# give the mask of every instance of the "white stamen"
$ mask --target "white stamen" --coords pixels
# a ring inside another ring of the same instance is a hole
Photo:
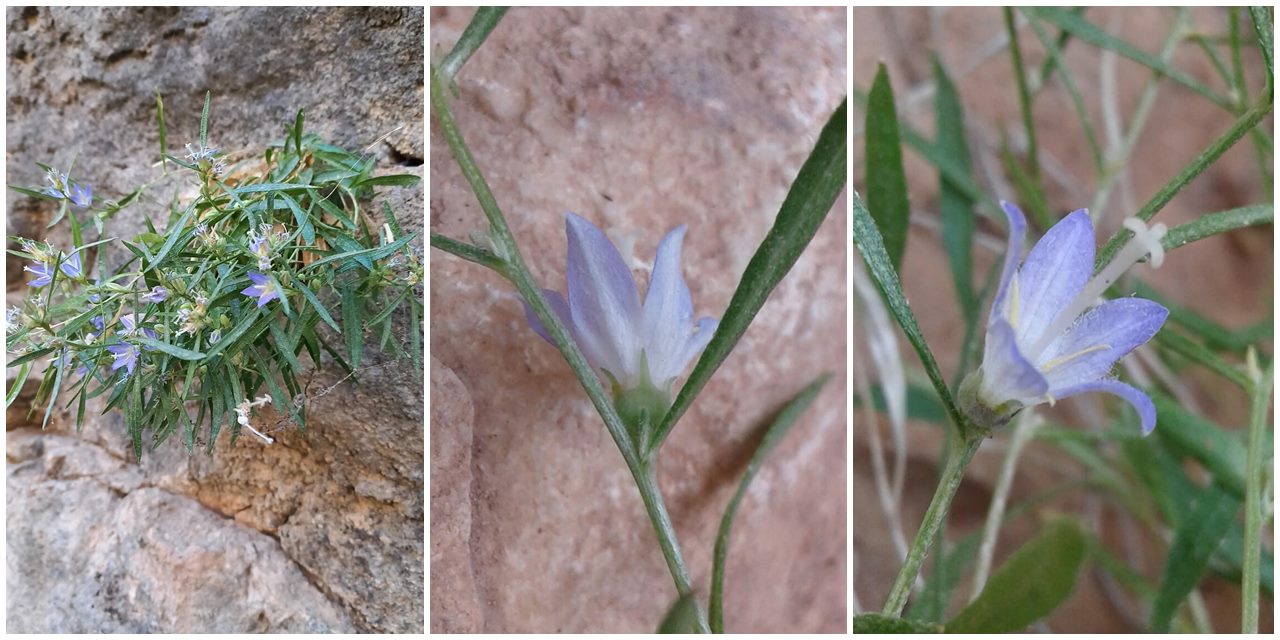
[[[1083,313],[1100,296],[1126,271],[1150,253],[1152,267],[1159,267],[1163,260],[1163,248],[1160,241],[1168,230],[1162,222],[1148,228],[1140,218],[1131,217],[1124,220],[1124,226],[1134,232],[1134,236],[1117,252],[1111,261],[1088,282],[1074,300],[1058,314],[1027,355],[1033,361]]]
[[[237,415],[237,422],[248,429],[252,433],[263,440],[268,444],[272,444],[275,441],[270,437],[260,432],[253,427],[249,419],[250,409],[272,403],[270,395],[264,395],[252,401],[245,399],[234,408]]]
[[[1142,219],[1132,216],[1123,220],[1123,226],[1134,233],[1133,241],[1143,244],[1150,256],[1150,263],[1153,268],[1159,268],[1163,262],[1164,252],[1161,240],[1167,232],[1167,228],[1162,222],[1148,228]]]

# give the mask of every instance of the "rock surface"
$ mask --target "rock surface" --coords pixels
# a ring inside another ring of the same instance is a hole
[[[544,286],[564,289],[564,211],[580,213],[605,228],[644,281],[658,240],[672,226],[688,224],[683,266],[699,315],[720,315],[824,123],[845,95],[846,39],[844,9],[779,9],[575,10],[515,8],[456,77],[460,95],[453,104],[459,126],[506,215],[534,274]],[[652,632],[675,596],[672,583],[632,479],[581,388],[557,352],[530,332],[513,289],[493,273],[438,251],[432,251],[432,616],[432,631],[539,632]],[[846,397],[845,393],[847,202],[840,198],[811,245],[666,443],[658,476],[700,597],[706,601],[716,527],[751,452],[758,425],[816,375],[835,373],[825,390],[765,465],[745,498],[736,521],[727,574],[726,621],[729,632],[843,632],[846,628]],[[464,240],[484,227],[484,218],[442,139],[432,147],[431,229]],[[437,60],[455,43],[473,10],[432,9],[431,54]]]
[[[135,462],[129,454],[118,413],[91,420],[78,438],[64,417],[56,414],[47,433],[25,426],[25,410],[8,413],[8,629],[26,632],[141,632],[350,631],[420,633],[424,631],[423,376],[410,362],[382,356],[370,345],[359,383],[329,368],[314,375],[307,433],[280,429],[276,445],[220,438],[215,456],[190,455],[175,441]],[[35,185],[43,180],[35,161],[66,167],[75,157],[76,177],[94,185],[97,196],[113,199],[156,177],[155,93],[164,94],[171,153],[195,138],[205,89],[213,90],[210,142],[241,159],[256,153],[305,107],[307,129],[348,148],[369,148],[379,172],[423,174],[423,10],[419,8],[311,9],[165,9],[8,9],[8,159],[10,184]],[[10,233],[43,238],[51,207],[8,192]],[[171,192],[167,186],[150,190],[142,203],[119,214],[109,228],[114,235],[136,234]],[[422,189],[380,191],[406,231],[422,230]],[[20,262],[8,262],[10,300],[23,289]],[[51,242],[68,244],[64,225],[48,232]]]

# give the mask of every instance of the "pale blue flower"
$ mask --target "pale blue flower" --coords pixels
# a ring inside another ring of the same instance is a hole
[[[79,278],[82,274],[82,266],[79,251],[75,250],[69,256],[65,256],[60,265],[61,271],[67,276],[73,278]]]
[[[272,300],[279,299],[280,293],[274,282],[269,276],[255,272],[249,272],[248,276],[253,283],[250,287],[244,289],[241,293],[248,296],[257,298],[257,307],[260,308],[268,302]]]
[[[70,193],[67,195],[70,201],[79,208],[88,208],[92,203],[93,198],[92,193],[92,187],[88,185],[73,184]]]
[[[24,266],[24,270],[38,276],[33,280],[27,282],[28,285],[34,287],[42,287],[51,284],[55,270],[48,263],[36,263],[35,266]]]
[[[545,290],[544,297],[561,322],[567,327],[590,364],[607,375],[614,385],[615,394],[644,385],[654,385],[664,393],[669,392],[672,382],[707,345],[719,322],[711,317],[694,321],[691,293],[681,273],[680,258],[686,227],[679,226],[668,233],[659,244],[649,285],[643,304],[631,272],[616,248],[602,231],[584,218],[571,213],[566,216],[567,250],[566,276],[568,299],[555,291]],[[551,343],[551,337],[526,304],[526,312],[531,328]]]
[[[153,287],[149,293],[143,294],[140,298],[142,301],[150,303],[158,303],[163,301],[168,298],[169,293],[167,289],[158,285]]]
[[[119,333],[125,336],[130,336],[135,335],[138,331],[136,324],[136,314],[130,314],[121,316],[120,320],[125,329]],[[140,332],[149,339],[157,339],[157,334],[153,329],[149,328],[143,327]]]
[[[111,369],[115,371],[121,368],[126,368],[126,376],[133,374],[139,354],[138,348],[131,344],[123,343],[119,343],[108,346],[107,350],[112,354],[114,358]]]
[[[1143,433],[1150,433],[1156,423],[1154,404],[1144,392],[1107,376],[1120,358],[1152,338],[1167,318],[1167,310],[1153,301],[1136,298],[1118,298],[1093,304],[1124,271],[1150,253],[1152,266],[1159,266],[1164,254],[1159,241],[1165,230],[1162,224],[1148,229],[1135,217],[1125,223],[1136,235],[1097,276],[1093,276],[1095,245],[1093,226],[1086,210],[1075,211],[1050,228],[1018,267],[1026,222],[1020,210],[1010,203],[1001,203],[1010,223],[1010,236],[1000,284],[989,316],[982,367],[962,384],[961,399],[975,419],[989,426],[1006,421],[1021,408],[1092,392],[1112,393],[1130,403],[1138,412]]]

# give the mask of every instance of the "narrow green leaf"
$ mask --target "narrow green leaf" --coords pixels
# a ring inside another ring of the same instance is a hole
[[[6,367],[12,367],[26,364],[41,357],[53,352],[55,349],[51,347],[47,347],[28,352],[12,360],[8,361]]]
[[[47,428],[47,424],[54,408],[62,385],[63,376],[66,365],[57,363],[60,357],[54,360],[49,366],[55,370],[54,381],[51,394],[48,400],[42,424],[42,429]]]
[[[944,625],[947,633],[1005,633],[1021,630],[1048,615],[1070,596],[1085,557],[1086,539],[1076,524],[1062,518],[1047,525],[1042,533],[1016,551],[992,576],[979,596],[958,614]]]
[[[696,633],[696,624],[697,614],[696,601],[692,595],[685,595],[678,598],[668,611],[657,628],[657,634],[681,634]]]
[[[1241,586],[1243,595],[1242,610],[1242,633],[1257,633],[1259,613],[1259,587],[1261,580],[1261,557],[1262,553],[1261,532],[1270,500],[1263,498],[1264,486],[1270,475],[1270,466],[1267,462],[1268,456],[1273,450],[1273,444],[1264,442],[1264,434],[1268,425],[1268,409],[1270,405],[1274,378],[1274,362],[1268,363],[1264,372],[1257,371],[1255,358],[1250,358],[1252,374],[1255,380],[1247,443],[1245,521],[1245,529],[1243,537]]]
[[[342,333],[341,329],[327,310],[319,300],[315,293],[310,290],[301,280],[296,280],[294,284],[316,311],[319,316],[323,320],[337,332]]]
[[[304,110],[300,108],[296,115],[293,130],[293,137],[295,148],[295,153],[301,156],[302,154],[302,138],[304,122]]]
[[[1268,92],[1260,102],[1238,118],[1224,134],[1212,142],[1174,177],[1171,181],[1167,183],[1134,215],[1143,220],[1149,220],[1165,206],[1183,188],[1202,173],[1271,112],[1272,97]],[[1128,230],[1121,230],[1112,236],[1095,257],[1095,272],[1107,264],[1124,243],[1134,234]]]
[[[160,155],[162,162],[162,171],[167,174],[167,159],[166,155],[167,151],[167,132],[164,111],[164,107],[161,94],[158,89],[156,92],[156,103],[157,121],[159,137]]]
[[[1217,425],[1183,408],[1176,400],[1157,392],[1149,392],[1157,412],[1156,435],[1174,451],[1197,461],[1213,474],[1215,482],[1237,498],[1242,498],[1245,490],[1244,470],[1246,463],[1246,448],[1240,440],[1230,435]]]
[[[847,165],[847,101],[843,101],[827,121],[813,150],[795,178],[770,230],[748,264],[742,278],[719,323],[718,329],[692,371],[650,442],[649,450],[655,450],[740,339],[772,291],[793,266],[828,214],[845,185]]]
[[[469,58],[481,45],[497,25],[507,11],[508,7],[479,7],[457,42],[439,66],[440,71],[446,79],[451,81]]]
[[[143,411],[142,384],[136,376],[131,378],[127,381],[128,393],[128,401],[126,407],[126,425],[133,447],[135,458],[141,459],[142,451]]]
[[[956,404],[943,375],[920,329],[916,319],[903,293],[899,279],[890,262],[878,230],[857,193],[852,194],[852,218],[854,243],[867,266],[869,272],[887,303],[891,313],[917,352],[928,376],[954,425],[968,431],[964,426],[970,423]]]
[[[255,193],[259,193],[283,191],[304,191],[318,189],[315,186],[295,183],[260,183],[239,187],[230,191],[237,196]]]
[[[733,496],[727,506],[721,521],[715,542],[708,616],[712,633],[724,633],[723,604],[725,571],[733,521],[735,517],[743,496],[768,455],[789,431],[812,402],[830,378],[830,374],[824,374],[813,381],[783,406],[767,426]]]
[[[210,111],[211,91],[206,91],[205,99],[200,121],[200,145],[202,149],[207,148],[208,128],[208,124]]]
[[[904,172],[897,114],[890,80],[883,61],[879,66],[867,99],[865,134],[865,174],[866,204],[885,241],[886,249],[895,268],[900,269],[906,245],[909,217],[908,191]]]
[[[973,200],[944,175],[941,179],[939,203],[943,240],[948,255],[954,286],[961,310],[967,324],[976,322],[978,310],[972,284],[972,241],[975,230],[975,220],[973,212]],[[937,148],[967,179],[971,172],[970,152],[965,136],[963,110],[957,93],[940,61],[935,57],[933,61],[935,85],[935,113],[937,133]]]
[[[1167,633],[1179,605],[1204,576],[1210,558],[1233,523],[1241,505],[1241,498],[1215,483],[1197,499],[1190,515],[1177,527],[1168,554],[1163,577],[1151,612],[1150,629],[1156,633]]]
[[[195,203],[193,202],[173,225],[167,229],[168,237],[161,249],[154,257],[149,260],[150,268],[152,271],[161,264],[164,259],[179,241],[183,236],[187,235],[186,228],[196,213]],[[142,247],[143,254],[147,253],[145,247]]]
[[[878,613],[866,613],[854,616],[852,623],[852,631],[853,635],[870,634],[938,634],[943,632],[942,626],[918,621],[888,616]]]
[[[205,354],[140,335],[135,338],[139,344],[151,347],[180,359],[190,361],[199,360],[205,357]]]
[[[30,371],[32,367],[30,362],[21,364],[17,375],[7,395],[6,407],[11,406],[19,394],[26,381],[29,376]],[[8,364],[11,367],[16,365]]]
[[[358,181],[352,185],[352,189],[358,189],[364,187],[387,186],[416,186],[422,179],[418,176],[410,174],[396,174],[371,177]]]
[[[344,333],[346,336],[351,369],[359,369],[363,344],[363,333],[361,329],[362,302],[358,295],[356,287],[352,285],[346,285],[341,290],[341,298]]]
[[[431,232],[430,242],[432,247],[445,251],[455,256],[491,269],[501,274],[505,273],[506,266],[502,259],[486,249],[453,239],[435,232]]]
[[[1265,6],[1250,6],[1249,10],[1267,70],[1269,79],[1274,77],[1273,66],[1273,38],[1274,26],[1272,22],[1272,8]]]
[[[1171,251],[1197,240],[1251,226],[1272,223],[1274,207],[1272,203],[1249,206],[1207,214],[1191,222],[1176,226],[1169,230],[1160,242],[1166,251]]]
[[[350,251],[329,255],[308,264],[304,269],[312,269],[328,263],[343,260],[353,260],[358,262],[362,259],[372,261],[379,260],[392,254],[412,240],[417,235],[410,233],[386,245],[369,249]]]
[[[1136,48],[1127,42],[1102,30],[1084,18],[1064,8],[1052,7],[1037,7],[1024,9],[1028,14],[1039,18],[1061,29],[1068,31],[1081,40],[1111,51],[1151,69],[1205,97],[1219,106],[1232,111],[1234,106],[1225,96],[1218,95],[1211,89],[1191,76],[1171,67],[1158,57]]]

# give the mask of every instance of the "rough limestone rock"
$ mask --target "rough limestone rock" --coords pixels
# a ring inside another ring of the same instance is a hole
[[[699,315],[720,315],[827,118],[845,95],[846,38],[844,9],[513,9],[458,75],[454,108],[459,126],[506,215],[534,274],[545,287],[564,289],[564,211],[593,219],[611,236],[644,281],[661,234],[687,223],[683,266]],[[431,623],[432,631],[653,631],[676,594],[636,488],[607,432],[560,355],[527,328],[520,303],[509,285],[489,271],[432,250]],[[846,628],[846,316],[847,202],[841,198],[807,250],[669,439],[660,458],[659,479],[698,591],[705,603],[716,527],[748,459],[760,423],[813,378],[827,371],[836,375],[771,457],[746,495],[734,528],[727,575],[726,619],[728,631],[843,632]],[[431,229],[465,241],[486,226],[481,212],[433,124]],[[474,10],[432,9],[431,52],[436,61],[452,47]]]
[[[310,378],[308,430],[278,426],[276,445],[220,436],[215,455],[190,455],[174,440],[139,461],[132,458],[118,413],[92,418],[77,437],[72,416],[55,414],[46,433],[25,420],[33,382],[8,413],[8,630],[24,632],[128,632],[353,631],[420,633],[424,631],[423,375],[411,362],[379,354],[371,338],[358,383],[333,365]],[[280,133],[299,108],[305,108],[307,128],[346,148],[369,149],[379,173],[423,173],[423,10],[419,8],[309,9],[175,9],[8,9],[8,178],[12,184],[41,184],[37,161],[65,167],[75,158],[75,176],[94,186],[97,197],[115,198],[158,176],[155,93],[164,94],[171,153],[196,138],[204,92],[213,90],[210,143],[239,158],[249,158]],[[53,208],[11,192],[7,196],[10,232],[68,245],[66,226],[45,232]],[[125,236],[144,230],[143,214],[163,224],[162,204],[173,188],[160,185],[111,221],[110,234]],[[422,188],[382,190],[405,231],[422,231]],[[21,262],[9,258],[9,302],[21,299]],[[107,246],[109,263],[124,260],[121,248]]]

